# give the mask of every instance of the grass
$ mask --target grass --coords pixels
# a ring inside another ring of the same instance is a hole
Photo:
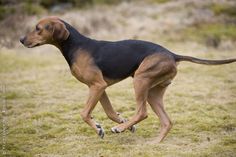
[[[103,125],[106,132],[104,140],[98,138],[94,131],[85,124],[80,117],[79,113],[83,107],[87,97],[88,92],[87,87],[71,76],[68,66],[61,55],[53,49],[46,51],[42,48],[35,49],[12,50],[2,49],[0,52],[0,74],[1,86],[6,86],[6,92],[1,91],[1,110],[6,104],[6,112],[0,116],[5,119],[4,125],[2,119],[0,127],[2,139],[3,135],[2,129],[6,128],[6,143],[1,143],[1,149],[4,145],[7,156],[21,157],[26,156],[63,156],[68,157],[72,156],[91,157],[117,157],[121,156],[140,157],[173,156],[234,156],[236,152],[236,89],[235,74],[236,64],[212,67],[187,63],[181,63],[179,66],[179,73],[167,92],[165,99],[165,106],[174,124],[173,128],[163,143],[155,145],[146,144],[147,141],[156,137],[158,133],[159,125],[159,121],[150,108],[148,108],[149,118],[145,120],[137,125],[137,132],[133,134],[128,131],[121,134],[112,134],[109,129],[116,124],[108,119],[99,103],[93,112],[94,118]],[[111,87],[107,90],[116,110],[122,113],[123,117],[129,117],[133,115],[135,111],[134,95],[132,85],[132,79],[129,78]],[[229,58],[236,55],[236,51],[220,53],[221,52],[211,52],[195,54],[189,53],[185,55],[192,55],[204,58]],[[177,49],[174,44],[169,46],[173,49]],[[186,46],[184,51],[191,51]]]
[[[210,24],[205,23],[198,26],[193,26],[187,27],[187,28],[182,30],[183,36],[183,38],[189,39],[193,41],[197,41],[201,43],[204,43],[209,46],[218,47],[221,42],[225,40],[227,40],[236,41],[236,25],[232,24],[230,25],[229,23],[228,25],[219,23],[208,23]]]
[[[226,15],[227,15],[231,17],[235,17],[236,15],[236,6],[234,5],[219,4],[215,3],[214,5],[213,3],[210,7],[213,12],[217,15],[223,15],[221,14]]]
[[[6,151],[6,156],[13,157],[37,156],[48,157],[121,157],[125,156],[138,157],[177,156],[181,157],[226,156],[235,156],[236,152],[236,70],[236,64],[217,66],[207,66],[190,63],[181,63],[178,67],[178,75],[170,86],[165,96],[165,107],[174,125],[164,142],[156,145],[147,144],[148,141],[157,137],[160,128],[157,116],[148,108],[149,117],[137,125],[137,132],[133,134],[128,131],[121,134],[112,134],[109,129],[117,124],[107,118],[100,104],[98,104],[93,112],[94,119],[101,123],[106,132],[104,140],[99,139],[93,130],[84,123],[79,115],[86,101],[88,93],[87,87],[73,78],[63,57],[57,50],[46,46],[33,49],[17,48],[11,50],[0,48],[0,109],[5,111],[0,114],[0,134],[1,138],[0,147],[0,156],[3,156],[3,147]],[[171,0],[149,0],[156,3],[151,3],[151,6],[142,4],[138,5],[129,4],[113,5],[108,10],[104,7],[76,12],[72,11],[61,17],[81,29],[88,27],[91,36],[98,39],[119,40],[125,38],[131,38],[138,33],[138,39],[144,39],[160,43],[174,52],[185,52],[184,54],[208,59],[232,58],[236,56],[236,49],[234,45],[231,49],[213,49],[198,44],[194,41],[205,42],[206,38],[218,41],[229,40],[235,41],[235,26],[218,22],[217,24],[206,23],[196,26],[194,22],[187,25],[180,21],[184,18],[177,13],[184,13],[187,9],[179,8],[185,1],[174,2],[165,6],[165,3]],[[129,78],[107,89],[108,94],[115,109],[125,117],[131,117],[135,112],[135,105],[132,79]],[[180,24],[184,24],[174,34],[177,39],[182,36],[190,40],[171,41],[165,39],[169,37],[169,32],[174,31]],[[226,9],[220,12],[216,8],[212,8],[215,14],[228,14]],[[109,2],[106,0],[93,0],[98,4]],[[172,5],[180,5],[174,10]],[[99,25],[98,21],[106,23]],[[179,32],[182,28],[186,32]],[[161,28],[165,28],[162,33]]]

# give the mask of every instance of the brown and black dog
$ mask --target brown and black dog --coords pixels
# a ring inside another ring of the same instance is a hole
[[[79,33],[77,30],[67,23],[56,17],[47,17],[47,18],[40,20],[35,29],[24,37],[20,39],[21,43],[30,48],[46,44],[50,44],[59,48],[69,65],[71,70],[72,75],[76,77],[80,81],[89,86],[89,96],[85,106],[81,113],[82,119],[96,131],[98,135],[102,138],[104,137],[104,131],[102,127],[91,118],[91,113],[95,106],[100,101],[108,117],[119,124],[111,129],[113,133],[120,133],[127,129],[131,130],[133,133],[135,130],[135,124],[147,118],[146,102],[148,102],[155,113],[156,113],[160,120],[161,125],[160,134],[155,141],[158,142],[162,141],[169,131],[172,125],[170,119],[165,111],[163,101],[163,96],[167,87],[171,82],[177,73],[177,62],[184,61],[188,61],[200,64],[213,65],[225,64],[235,62],[236,59],[220,60],[205,60],[187,56],[181,56],[173,53],[159,45],[149,42],[137,40],[124,40],[115,42],[105,41],[99,41],[88,38]],[[128,77],[133,76],[133,81],[137,106],[136,107],[136,113],[130,120],[126,120],[118,114],[114,110],[105,91],[107,87]]]

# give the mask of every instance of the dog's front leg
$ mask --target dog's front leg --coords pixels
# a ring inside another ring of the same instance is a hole
[[[105,112],[110,119],[115,122],[120,124],[125,122],[128,121],[127,119],[123,118],[120,114],[120,113],[115,112],[115,111],[112,106],[110,101],[105,91],[104,92],[101,97],[100,100],[100,102]],[[132,125],[132,126],[128,128],[131,132],[135,132],[136,128],[135,129],[135,125]]]
[[[85,107],[81,113],[81,116],[84,121],[89,125],[96,130],[97,134],[102,138],[104,137],[104,131],[100,124],[95,122],[92,118],[91,115],[91,113],[101,96],[105,90],[106,86],[107,88],[106,84],[96,83],[98,84],[91,85],[89,89],[89,97],[88,99]]]

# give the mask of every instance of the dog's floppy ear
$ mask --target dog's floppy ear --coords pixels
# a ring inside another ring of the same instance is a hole
[[[54,40],[66,40],[69,36],[70,34],[66,27],[64,23],[58,20],[57,19],[54,23],[53,21],[53,31],[52,35]]]

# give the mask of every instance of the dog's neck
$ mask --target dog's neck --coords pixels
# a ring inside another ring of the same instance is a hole
[[[77,30],[67,23],[63,21],[62,21],[66,26],[66,27],[70,34],[69,35],[68,39],[67,39],[64,41],[60,41],[56,42],[55,46],[58,47],[65,58],[70,67],[71,66],[74,60],[75,53],[77,53],[76,50],[81,49],[88,49],[90,45],[94,43],[94,40],[91,39],[86,37],[78,32]]]

